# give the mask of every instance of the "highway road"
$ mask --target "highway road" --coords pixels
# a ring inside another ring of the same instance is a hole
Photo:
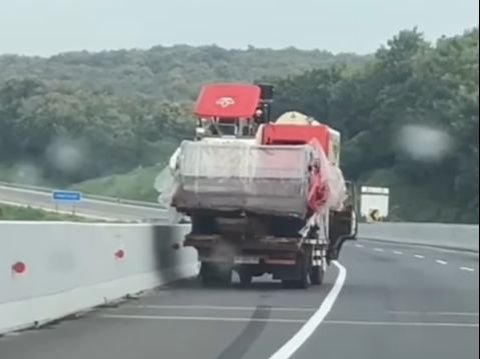
[[[160,288],[139,298],[86,313],[79,318],[61,321],[45,328],[0,337],[0,359],[236,359],[287,358],[290,351],[295,359],[327,358],[332,359],[400,359],[411,358],[434,359],[473,359],[479,356],[479,297],[478,254],[390,244],[361,240],[345,246],[338,267],[332,266],[327,276],[325,285],[304,290],[285,290],[276,282],[263,280],[255,282],[252,288],[243,289],[235,285],[231,288],[203,289],[196,279],[189,279]]]
[[[85,199],[76,205],[75,211],[79,215],[94,219],[103,220],[110,220],[131,221],[149,219],[157,219],[164,222],[167,218],[167,211],[160,208],[154,208],[125,204],[88,199]],[[52,211],[56,210],[55,205],[52,201],[50,193],[9,187],[4,186],[0,186],[0,203],[16,205],[21,205],[34,207]],[[63,204],[58,207],[58,211],[68,213],[72,213],[72,206],[68,204]]]

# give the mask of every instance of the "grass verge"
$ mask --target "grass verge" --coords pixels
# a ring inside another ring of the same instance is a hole
[[[87,219],[73,215],[69,215],[51,212],[46,211],[29,207],[24,207],[8,205],[0,204],[0,220],[8,220],[13,221],[17,220],[22,221],[73,221],[80,222],[87,221]]]
[[[155,179],[165,166],[163,165],[157,165],[152,167],[140,168],[124,174],[113,175],[89,180],[76,184],[71,186],[71,189],[77,190],[87,194],[99,195],[104,196],[157,203],[158,193],[154,188]]]

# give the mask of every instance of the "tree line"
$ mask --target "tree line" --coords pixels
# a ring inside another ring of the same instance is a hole
[[[304,51],[292,48],[281,50],[257,49],[251,46],[246,50],[227,50],[214,46],[194,47],[181,45],[170,47],[157,46],[149,50],[131,50],[107,51],[98,53],[72,52],[46,58],[9,55],[0,56],[0,168],[20,167],[26,179],[42,180],[48,184],[77,182],[100,176],[127,171],[137,166],[146,166],[164,162],[182,138],[190,137],[195,123],[191,117],[192,104],[202,84],[213,81],[252,81],[259,78],[287,73],[301,73],[308,69],[328,66],[338,61],[353,65],[361,65],[366,57],[352,54],[334,55],[324,51]]]
[[[338,66],[315,70],[277,80],[277,112],[294,109],[308,113],[340,130],[343,137],[342,154],[343,167],[346,176],[360,183],[391,187],[392,218],[404,220],[478,222],[478,192],[479,174],[478,164],[479,58],[478,27],[461,35],[440,39],[434,44],[427,42],[417,30],[402,31],[376,52],[373,59],[360,69]]]
[[[276,89],[275,114],[290,110],[299,110],[340,130],[342,137],[342,166],[346,176],[359,183],[391,187],[392,219],[403,220],[478,222],[478,27],[457,36],[442,38],[432,45],[416,29],[401,32],[370,56],[336,55],[318,51],[248,49],[243,51],[208,47],[195,48],[184,46],[91,54],[85,52],[65,54],[46,59],[14,56],[0,56],[0,170],[24,164],[39,171],[38,176],[49,183],[72,183],[113,173],[121,173],[135,168],[164,162],[181,139],[192,137],[194,123],[191,113],[192,102],[202,83],[214,81],[250,81],[262,79],[273,83]]]

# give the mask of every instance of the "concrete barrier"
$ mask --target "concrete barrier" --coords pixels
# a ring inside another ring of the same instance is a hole
[[[479,252],[479,225],[473,225],[450,224],[428,223],[375,223],[373,224],[361,224],[359,228],[359,236],[360,238],[411,244],[437,247],[475,252]]]
[[[67,223],[23,222],[0,222],[0,334],[42,324],[93,307],[184,277],[195,275],[199,269],[196,252],[191,248],[174,249],[174,244],[180,243],[188,227],[144,224]]]
[[[196,275],[199,269],[196,251],[189,248],[174,249],[175,244],[180,244],[189,226],[175,226],[143,224],[84,223],[56,222],[0,222],[0,334],[7,332],[44,324],[57,319],[181,278]],[[418,223],[380,223],[376,224],[361,224],[359,237],[367,239],[450,248],[478,252],[478,226]]]

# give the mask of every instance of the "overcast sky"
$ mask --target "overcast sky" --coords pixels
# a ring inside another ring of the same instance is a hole
[[[290,46],[307,49],[316,48],[337,52],[370,53],[400,30],[417,26],[429,40],[436,39],[443,34],[450,35],[461,32],[478,24],[478,0],[218,0],[0,0],[0,53],[32,54],[45,56],[61,52],[86,49],[93,51],[124,48],[148,48],[155,45],[170,45],[179,43],[196,45],[215,44],[230,48],[242,48],[248,46],[280,48]]]

